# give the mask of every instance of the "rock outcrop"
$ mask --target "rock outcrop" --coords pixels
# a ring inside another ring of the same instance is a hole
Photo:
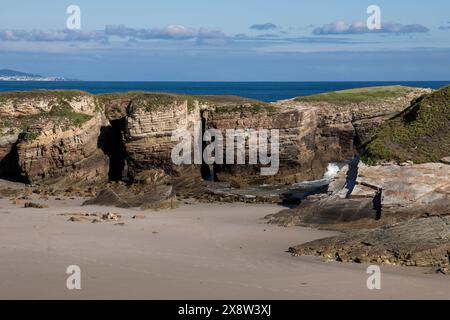
[[[229,182],[238,180],[242,184],[252,184],[257,183],[261,184],[266,182],[287,184],[307,180],[312,177],[324,176],[319,153],[315,152],[317,148],[317,131],[316,118],[313,110],[300,111],[295,109],[287,109],[264,106],[259,107],[249,106],[242,106],[231,108],[225,106],[216,108],[210,111],[206,120],[206,129],[212,128],[217,129],[224,133],[228,130],[252,129],[257,130],[275,129],[279,130],[279,169],[276,175],[264,177],[260,175],[262,165],[242,165],[232,164],[214,165],[214,171],[219,181]],[[249,145],[246,143],[246,163],[248,163]],[[225,140],[224,145],[224,154],[227,147]]]
[[[153,208],[157,209],[158,206],[163,207],[168,203],[171,204],[174,200],[170,198],[173,196],[173,188],[169,185],[151,185],[146,187],[138,186],[129,187],[122,185],[117,185],[100,191],[95,197],[84,202],[85,205],[114,206],[124,208],[129,208],[140,207],[144,209]]]
[[[104,124],[103,120],[101,115],[96,115],[79,127],[75,126],[69,128],[63,129],[53,122],[49,122],[37,128],[30,129],[25,133],[29,135],[36,131],[36,136],[32,139],[21,139],[17,145],[17,150],[19,169],[22,176],[26,181],[34,183],[39,182],[44,182],[48,184],[58,183],[62,185],[69,183],[91,184],[98,182],[106,182],[108,179],[108,159],[99,146],[98,143],[101,128]]]
[[[289,252],[295,255],[310,255],[321,256],[329,260],[335,260],[343,262],[371,263],[426,267],[433,267],[443,272],[448,272],[450,261],[450,216],[442,217],[437,216],[412,220],[371,230],[355,231],[329,238],[322,239],[289,248]]]
[[[341,235],[304,244],[288,249],[295,255],[318,255],[329,259],[346,262],[379,263],[434,267],[444,274],[449,272],[450,237],[450,165],[446,156],[450,153],[449,140],[449,130],[450,120],[448,110],[449,86],[413,101],[412,105],[403,112],[385,122],[375,133],[366,146],[367,150],[363,153],[363,160],[373,166],[365,165],[358,156],[343,169],[329,186],[328,193],[308,198],[296,209],[284,211],[268,217],[271,223],[286,225],[299,225],[347,231]],[[426,163],[427,159],[434,162]]]
[[[93,114],[97,107],[96,97],[81,91],[73,90],[35,90],[28,92],[8,92],[0,94],[0,117],[5,118],[10,118],[23,117],[51,112],[52,108],[62,101],[66,101],[75,112],[87,114]]]
[[[329,163],[334,162],[348,161],[354,157],[361,143],[369,138],[379,125],[395,114],[400,112],[410,105],[411,101],[431,91],[427,89],[419,89],[403,87],[377,87],[365,89],[347,90],[335,93],[336,97],[331,101],[328,96],[319,95],[276,102],[269,106],[261,106],[216,108],[209,112],[205,127],[219,130],[252,128],[257,130],[271,128],[280,130],[280,169],[277,175],[272,177],[262,177],[258,174],[260,166],[253,167],[249,166],[225,165],[216,166],[216,173],[220,181],[229,181],[241,178],[246,183],[252,182],[263,183],[292,183],[322,178]]]
[[[102,150],[99,141],[101,130],[107,123],[102,111],[98,108],[96,96],[76,91],[34,91],[29,93],[5,94],[0,95],[3,131],[8,130],[9,134],[4,136],[0,139],[1,161],[4,176],[13,175],[27,183],[58,184],[65,187],[71,184],[77,184],[81,185],[107,181],[108,177],[108,159]]]
[[[310,101],[295,99],[270,104],[244,98],[216,96],[194,96],[135,92],[102,95],[96,96],[76,91],[37,91],[22,93],[8,93],[0,95],[1,132],[0,143],[1,176],[12,173],[31,183],[52,183],[70,181],[96,182],[110,180],[119,181],[125,179],[132,183],[142,171],[160,169],[173,179],[188,179],[199,183],[203,179],[216,179],[220,181],[242,185],[272,183],[288,184],[321,178],[330,162],[347,160],[353,157],[362,138],[369,136],[372,128],[376,127],[393,113],[403,110],[411,99],[423,94],[424,89],[397,88],[395,99],[390,96],[381,100],[365,100],[355,101],[353,92],[346,92],[346,99],[336,103],[325,101],[319,96]],[[193,135],[195,126],[202,123],[199,130],[216,129],[224,133],[230,129],[278,129],[280,134],[280,167],[276,176],[260,176],[261,165],[250,165],[218,164],[210,166],[203,163],[175,165],[171,158],[171,152],[178,141],[172,141],[172,131],[183,129]],[[369,89],[378,94],[381,89]]]
[[[345,90],[291,99],[291,103],[296,103],[307,109],[315,108],[319,121],[319,127],[323,128],[324,136],[327,137],[329,132],[333,134],[336,130],[344,132],[350,132],[350,135],[356,139],[356,143],[362,143],[368,140],[379,126],[384,122],[410,106],[411,102],[425,94],[431,93],[433,90],[398,86],[387,86],[383,87],[373,87],[357,89]],[[352,142],[344,142],[343,147]]]
[[[189,133],[190,137],[194,137],[194,129],[201,120],[200,107],[198,101],[189,101],[181,96],[157,94],[144,94],[132,100],[127,109],[127,113],[125,129],[125,147],[128,169],[128,174],[132,180],[142,172],[151,169],[162,169],[165,173],[175,177],[184,174],[193,175],[194,178],[201,178],[200,168],[197,169],[198,165],[193,164],[179,165],[173,163],[171,155],[173,149],[179,142],[172,139],[173,132],[177,130],[184,130]]]
[[[450,154],[449,135],[449,113],[448,100],[450,86],[437,91],[414,100],[409,108],[388,120],[374,133],[373,137],[367,144],[362,157],[363,161],[370,164],[379,163],[379,166],[367,166],[357,157],[344,169],[330,186],[328,194],[309,198],[296,209],[279,213],[270,217],[270,222],[285,225],[310,225],[333,229],[362,228],[405,220],[423,215],[450,215],[450,168],[445,156]],[[437,162],[430,163],[414,164],[416,160],[420,162],[429,158]]]
[[[328,193],[309,197],[296,208],[287,210],[267,217],[270,223],[286,226],[308,226],[325,229],[339,230],[372,228],[382,225],[404,221],[423,216],[450,215],[450,166],[442,163],[431,163],[415,165],[402,165],[368,166],[356,160],[349,165],[343,168],[328,188]]]

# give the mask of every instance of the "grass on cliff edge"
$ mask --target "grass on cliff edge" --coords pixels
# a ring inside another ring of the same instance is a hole
[[[407,94],[413,90],[413,88],[404,86],[380,86],[378,87],[370,87],[337,91],[295,98],[294,100],[298,102],[326,102],[328,103],[342,105],[354,103],[373,102],[377,102],[389,99],[393,99],[405,96]]]
[[[72,127],[81,127],[86,122],[93,118],[91,115],[84,114],[75,112],[70,106],[67,101],[62,100],[53,105],[51,111],[29,115],[22,115],[17,117],[0,119],[0,127],[9,128],[19,128],[23,133],[23,139],[26,141],[32,141],[38,138],[40,134],[40,132],[30,131],[30,127],[34,125],[38,125],[41,123],[45,123],[52,121],[61,125],[64,130],[68,130]]]
[[[67,102],[63,101],[58,104],[54,105],[49,113],[42,115],[46,116],[59,119],[68,120],[70,125],[79,127],[92,118],[92,116],[74,111],[71,107]]]
[[[373,139],[366,144],[366,152],[362,159],[369,164],[374,164],[385,161],[403,162],[411,159],[415,163],[436,162],[443,158],[450,155],[450,85],[432,93],[421,97],[415,100],[410,107],[385,123],[377,130]]]
[[[41,89],[37,90],[26,91],[4,92],[0,92],[0,102],[4,102],[4,101],[12,99],[13,100],[41,98],[57,98],[67,100],[69,101],[80,96],[87,95],[91,95],[88,93],[83,91],[77,90],[52,90]]]
[[[275,107],[274,107],[268,103],[256,100],[234,96],[212,95],[188,95],[182,94],[160,93],[152,92],[139,94],[131,92],[127,94],[133,102],[133,108],[142,109],[148,112],[160,109],[164,109],[170,106],[183,103],[187,101],[190,111],[194,106],[196,101],[202,104],[209,104],[215,106],[217,111],[223,113],[228,113],[240,111],[248,111],[253,113],[262,111],[266,111],[270,113],[276,111]]]

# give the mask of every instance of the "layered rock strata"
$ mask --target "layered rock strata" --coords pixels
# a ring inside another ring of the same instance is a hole
[[[102,127],[108,124],[106,119],[98,106],[96,96],[76,91],[35,91],[24,93],[10,93],[0,95],[2,120],[2,131],[8,133],[0,138],[0,148],[1,174],[6,177],[11,176],[28,183],[40,183],[65,185],[70,184],[89,184],[108,180],[108,159],[101,149],[99,141]]]
[[[120,180],[126,177],[132,182],[144,170],[161,169],[168,175],[175,178],[202,179],[216,179],[223,182],[243,184],[281,183],[285,184],[321,178],[330,162],[347,160],[355,155],[359,140],[390,115],[405,108],[409,100],[422,94],[425,90],[409,88],[399,99],[357,103],[333,104],[319,101],[305,102],[295,100],[283,101],[271,104],[235,97],[203,96],[193,96],[136,92],[132,93],[100,95],[96,96],[76,91],[37,91],[22,93],[7,93],[0,96],[1,133],[0,144],[1,175],[5,177],[9,173],[20,176],[26,182],[54,182],[67,179],[89,181]],[[211,166],[200,164],[174,165],[170,155],[177,141],[172,141],[172,133],[176,130],[184,130],[193,134],[195,125],[202,122],[201,133],[208,129],[216,129],[224,133],[229,129],[280,130],[280,168],[275,176],[261,176],[261,165],[235,165],[227,164]]]
[[[295,99],[276,102],[268,107],[254,107],[215,108],[209,112],[205,127],[222,130],[235,129],[278,129],[280,136],[280,169],[277,175],[270,177],[260,177],[259,172],[259,166],[220,165],[216,167],[216,173],[220,181],[231,181],[239,178],[245,183],[292,183],[322,178],[329,163],[347,161],[353,158],[358,151],[360,144],[370,138],[375,129],[386,120],[410,105],[411,101],[431,90],[425,89],[402,88],[388,88],[400,92],[394,97],[389,97],[382,99],[353,102],[353,95],[358,94],[351,91],[346,95],[349,101],[343,100],[338,103],[322,101],[320,95],[313,101],[304,101],[300,99]],[[374,88],[375,92],[382,91],[382,88]]]
[[[79,127],[75,126],[67,129],[61,129],[56,123],[48,123],[38,127],[34,127],[27,132],[28,135],[36,131],[36,136],[33,140],[21,139],[17,145],[17,151],[19,171],[25,181],[36,183],[37,182],[44,182],[49,184],[66,182],[71,183],[86,183],[105,182],[108,178],[108,159],[99,146],[99,139],[101,128],[105,123],[100,114],[95,116]]]
[[[179,165],[181,164],[175,164],[172,158],[172,150],[180,141],[172,138],[174,134],[177,130],[187,132],[191,141],[191,146],[193,149],[193,143],[194,131],[196,127],[201,121],[200,107],[198,103],[191,104],[186,100],[175,97],[170,97],[165,100],[158,96],[153,94],[149,95],[144,95],[130,102],[127,111],[125,135],[125,146],[128,168],[128,173],[133,181],[141,172],[151,169],[162,169],[166,174],[177,177],[183,174],[192,174],[197,178],[201,178],[200,170],[191,157],[191,164]]]

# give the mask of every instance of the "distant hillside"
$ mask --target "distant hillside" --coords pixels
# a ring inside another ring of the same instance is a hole
[[[444,157],[450,156],[450,85],[432,93],[424,96],[413,102],[411,106],[401,113],[387,121],[377,132],[374,137],[366,146],[367,150],[364,159],[367,163],[372,164],[382,161],[392,161],[403,162],[411,159],[414,163],[434,162],[438,161]]]
[[[7,69],[0,69],[0,76],[9,77],[43,77],[40,75],[32,74],[18,71]]]
[[[18,71],[7,69],[0,69],[0,81],[66,81],[69,79],[65,79],[61,77],[48,76],[44,76],[33,74]]]

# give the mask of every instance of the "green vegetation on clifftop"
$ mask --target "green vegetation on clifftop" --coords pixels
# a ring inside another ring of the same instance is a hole
[[[251,113],[266,112],[270,114],[275,112],[279,110],[275,106],[268,104],[244,104],[242,105],[226,106],[222,106],[216,107],[216,112],[220,114],[227,113],[236,113],[247,112]]]
[[[0,120],[0,128],[9,128],[10,133],[14,132],[17,129],[24,133],[22,138],[26,141],[33,141],[39,136],[39,132],[30,131],[30,127],[37,126],[51,122],[63,128],[63,130],[67,130],[73,127],[81,127],[86,122],[93,118],[91,115],[75,112],[70,105],[65,99],[60,99],[58,102],[54,103],[50,111],[36,114],[26,115],[21,115],[17,117],[6,117]]]
[[[296,102],[324,102],[334,104],[343,105],[355,103],[374,102],[383,101],[387,99],[393,99],[405,96],[407,94],[413,90],[413,88],[402,86],[382,86],[378,87],[373,87],[354,89],[331,92],[314,95],[294,98]]]
[[[374,164],[379,162],[388,161],[404,162],[411,159],[414,163],[434,162],[438,161],[444,157],[450,156],[450,85],[431,94],[426,95],[413,102],[411,106],[401,113],[389,120],[384,124],[377,131],[373,139],[366,144],[366,152],[362,160],[369,164]]]
[[[19,101],[25,99],[36,99],[40,98],[55,99],[61,99],[69,101],[75,98],[85,95],[89,95],[90,94],[79,90],[48,90],[43,89],[39,90],[24,91],[8,92],[0,92],[0,103],[9,100],[17,100]]]
[[[187,102],[189,110],[192,110],[197,102],[200,104],[207,104],[216,107],[217,112],[229,113],[233,112],[248,111],[253,113],[262,111],[273,112],[277,109],[270,104],[261,101],[234,96],[210,95],[191,95],[164,93],[127,93],[132,103],[133,108],[142,109],[147,112],[153,111],[161,109],[166,111],[166,108],[175,106]]]

